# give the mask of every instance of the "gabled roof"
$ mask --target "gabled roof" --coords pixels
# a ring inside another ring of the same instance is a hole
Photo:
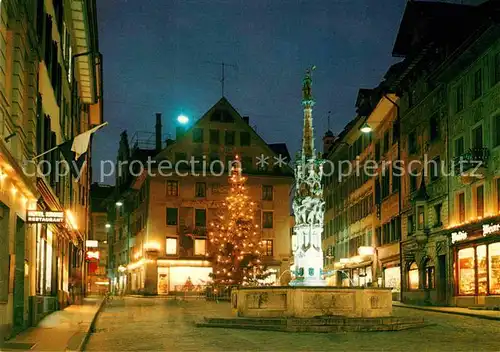
[[[169,152],[170,152],[182,147],[178,146],[184,141],[191,138],[193,129],[198,127],[207,120],[214,122],[226,122],[237,123],[245,130],[250,133],[251,137],[255,137],[260,143],[259,143],[266,151],[267,156],[269,156],[272,161],[274,156],[278,157],[280,153],[283,156],[287,156],[287,161],[290,161],[290,155],[285,143],[268,144],[260,136],[238,112],[226,98],[222,97],[200,118],[184,132],[182,136],[177,139],[176,142],[169,145],[156,155],[155,159],[160,160],[165,159]],[[292,175],[293,171],[290,167],[286,166],[280,171],[285,175]]]
[[[398,57],[405,57],[414,52],[418,52],[427,44],[431,41],[439,40],[440,37],[445,37],[451,34],[456,37],[461,35],[459,33],[464,31],[464,28],[467,24],[466,18],[471,15],[471,9],[474,13],[474,6],[451,3],[423,1],[408,1],[402,19],[393,49],[393,56]]]

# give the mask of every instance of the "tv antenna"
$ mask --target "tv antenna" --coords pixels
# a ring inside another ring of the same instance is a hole
[[[224,62],[225,61],[220,62],[206,61],[206,63],[214,65],[217,65],[221,67],[220,79],[219,80],[221,84],[221,93],[222,97],[224,97],[225,89],[225,75],[226,67],[230,67],[236,70],[238,69],[237,65]]]

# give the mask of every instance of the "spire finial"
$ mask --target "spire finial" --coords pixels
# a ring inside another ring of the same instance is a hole
[[[313,65],[312,67],[307,69],[306,72],[305,76],[303,80],[302,96],[302,100],[303,104],[310,104],[310,105],[314,104],[314,100],[312,94],[312,71],[317,67]]]

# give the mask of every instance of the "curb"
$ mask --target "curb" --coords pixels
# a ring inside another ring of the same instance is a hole
[[[106,299],[104,297],[99,304],[99,306],[91,322],[86,330],[82,332],[83,336],[83,337],[79,343],[76,348],[72,349],[68,346],[67,345],[66,351],[83,351],[86,344],[90,336],[93,331],[98,317],[105,304]]]
[[[403,305],[393,304],[393,307],[412,309],[431,312],[448,314],[465,316],[470,317],[481,319],[489,320],[500,321],[500,317],[490,316],[464,312],[458,312],[443,310],[429,308],[417,306],[413,306]]]

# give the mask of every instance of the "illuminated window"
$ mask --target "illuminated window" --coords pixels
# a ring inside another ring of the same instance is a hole
[[[167,195],[170,196],[178,196],[178,181],[167,181]]]
[[[414,262],[409,266],[408,275],[408,286],[410,290],[418,290],[419,288],[419,272],[417,264]]]
[[[206,240],[204,239],[195,239],[194,244],[194,254],[197,255],[205,255],[206,253]]]
[[[487,264],[486,245],[481,245],[476,248],[477,262],[477,272],[478,290],[478,294],[483,295],[487,293],[487,285],[488,279]]]
[[[471,295],[475,294],[475,253],[474,248],[468,248],[462,249],[458,251],[458,268],[459,290],[459,295]]]
[[[489,294],[500,294],[500,242],[489,245]]]
[[[173,237],[167,237],[166,240],[166,254],[169,255],[176,255],[177,253],[177,238]]]
[[[273,256],[273,240],[262,240],[264,252],[265,257],[266,256]]]

